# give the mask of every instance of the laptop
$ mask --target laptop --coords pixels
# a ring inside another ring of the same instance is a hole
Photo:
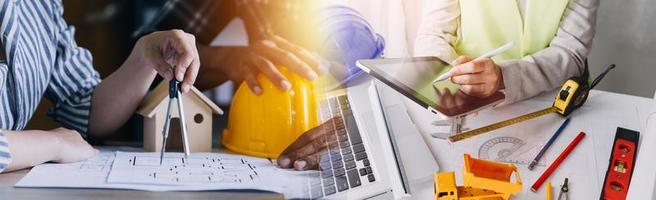
[[[361,84],[356,84],[345,89],[339,89],[325,93],[326,97],[319,102],[320,109],[319,116],[322,121],[327,121],[334,117],[341,117],[342,122],[335,125],[334,136],[327,136],[328,150],[321,155],[320,169],[309,176],[307,183],[308,198],[337,199],[397,199],[409,196],[408,187],[402,172],[403,167],[395,150],[392,138],[388,131],[384,115],[375,85],[368,81]]]

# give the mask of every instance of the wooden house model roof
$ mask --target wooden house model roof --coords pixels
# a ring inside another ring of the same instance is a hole
[[[146,117],[152,117],[154,114],[158,105],[164,100],[168,100],[168,81],[162,81],[156,88],[149,92],[142,102],[137,112],[138,113]],[[215,104],[200,91],[196,87],[191,87],[188,93],[182,95],[192,96],[196,96],[209,107],[212,109],[212,113],[222,115],[223,111]]]

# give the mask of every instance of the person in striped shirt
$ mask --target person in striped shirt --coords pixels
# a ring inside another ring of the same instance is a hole
[[[194,36],[179,30],[173,30],[154,32],[140,38],[134,47],[130,55],[118,70],[102,81],[92,65],[92,57],[89,51],[77,45],[74,38],[75,29],[67,24],[62,17],[63,11],[61,0],[30,1],[26,0],[0,0],[0,35],[0,146],[0,172],[6,172],[29,167],[46,162],[73,162],[92,157],[97,151],[85,141],[83,137],[102,137],[116,130],[133,114],[157,74],[169,80],[174,78],[182,82],[181,88],[184,93],[194,84],[200,64]],[[54,105],[47,114],[65,127],[50,130],[23,130],[43,97],[51,101]]]

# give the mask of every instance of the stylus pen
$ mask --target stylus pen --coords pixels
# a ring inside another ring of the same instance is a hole
[[[486,58],[490,58],[498,55],[514,47],[515,43],[514,42],[510,42],[502,46],[478,57],[471,61],[475,61]],[[451,77],[455,68],[455,66],[453,66],[450,70],[443,74],[442,74],[436,78],[433,82],[433,83],[446,80],[447,79]]]
[[[528,167],[529,170],[532,170],[544,154],[549,147],[553,144],[556,139],[561,133],[565,128],[568,125],[570,118],[567,118],[561,125],[548,141],[542,148],[536,156],[531,162]]]
[[[536,181],[531,187],[531,191],[536,192],[538,189],[544,182],[555,170],[564,160],[567,157],[586,135],[584,132],[580,132],[575,138],[555,160]]]

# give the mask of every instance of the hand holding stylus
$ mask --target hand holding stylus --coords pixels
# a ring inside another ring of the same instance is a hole
[[[436,81],[446,80],[446,79],[451,78],[452,82],[460,85],[460,90],[468,95],[478,97],[487,97],[504,88],[503,79],[500,67],[492,60],[490,58],[500,54],[514,46],[514,42],[511,42],[481,56],[475,59],[473,59],[467,56],[461,56],[453,62],[453,68],[436,79]]]
[[[488,59],[492,57],[496,56],[514,47],[515,43],[514,42],[510,42],[500,47],[480,56],[473,60],[470,61],[479,61],[487,58]],[[451,64],[455,67],[453,68],[452,68],[448,71],[446,73],[442,74],[436,78],[433,82],[437,82],[445,80],[453,76],[454,74],[455,69],[456,63],[458,60],[457,58],[455,63]]]

